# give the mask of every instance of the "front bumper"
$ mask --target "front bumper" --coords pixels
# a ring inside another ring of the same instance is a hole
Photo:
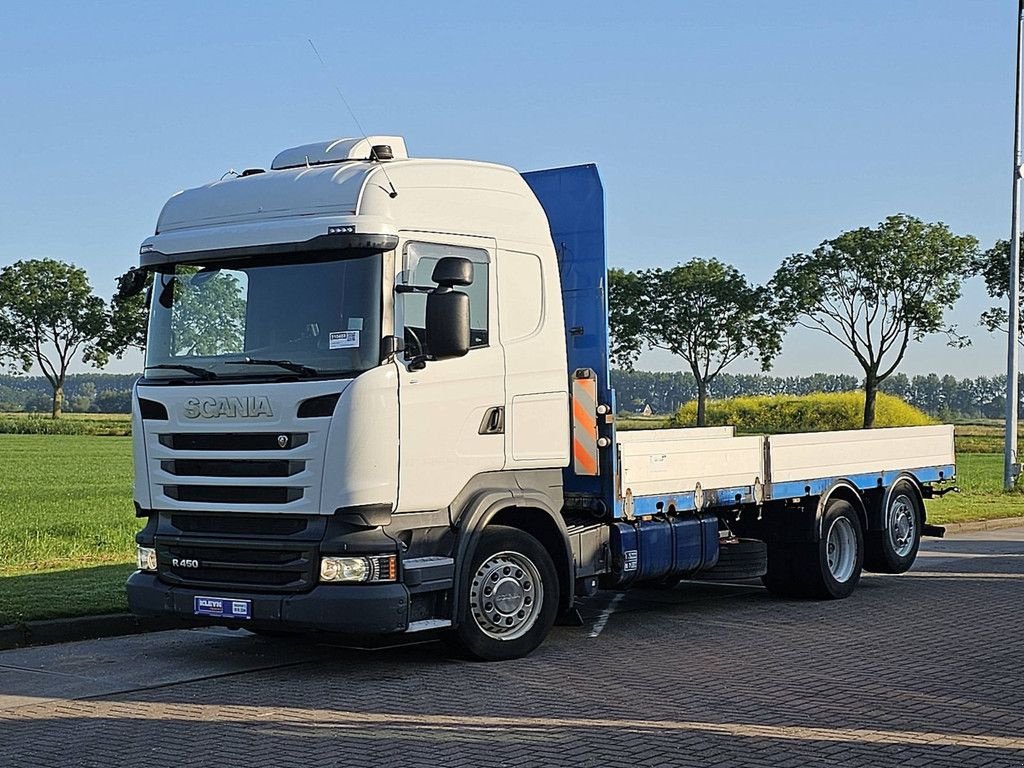
[[[408,591],[404,584],[357,585],[320,585],[305,593],[282,595],[164,585],[154,573],[136,571],[129,578],[126,585],[129,607],[137,616],[175,618],[186,624],[201,625],[219,625],[245,628],[314,631],[343,634],[366,635],[398,633],[407,630],[410,600]],[[193,614],[195,596],[210,596],[252,600],[252,619],[223,619]]]

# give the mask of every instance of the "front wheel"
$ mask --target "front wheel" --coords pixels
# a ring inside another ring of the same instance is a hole
[[[559,583],[553,562],[547,550],[533,537],[518,529],[494,524],[484,530],[462,584],[460,621],[455,633],[459,645],[469,654],[478,659],[490,661],[512,659],[527,655],[540,645],[553,625],[559,602]]]

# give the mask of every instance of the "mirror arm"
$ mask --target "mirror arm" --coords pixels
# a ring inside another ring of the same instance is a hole
[[[425,355],[418,355],[409,360],[408,366],[410,371],[419,371],[425,369],[427,363],[429,358]]]
[[[402,294],[412,293],[425,294],[429,294],[436,289],[432,286],[422,286],[403,284],[397,284],[394,289],[395,293]]]

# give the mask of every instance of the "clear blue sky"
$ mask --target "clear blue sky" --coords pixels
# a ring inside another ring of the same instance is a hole
[[[44,255],[85,265],[99,293],[109,297],[115,276],[131,264],[169,194],[218,177],[228,169],[266,165],[285,146],[358,133],[306,42],[312,36],[367,132],[403,134],[413,154],[503,161],[523,170],[589,161],[598,163],[607,190],[609,261],[625,268],[672,264],[697,256],[717,256],[763,282],[786,255],[900,210],[977,235],[985,246],[1009,231],[1015,0],[746,1],[438,3],[250,2],[3,3],[0,20],[0,265]],[[1002,369],[1005,341],[977,328],[977,316],[988,302],[978,281],[971,281],[953,319],[976,340],[967,351],[948,351],[938,339],[912,349],[903,371],[987,375]],[[834,341],[793,332],[775,369],[781,374],[857,370]],[[669,356],[649,354],[640,362],[649,368],[678,368]],[[110,370],[138,369],[137,356]]]

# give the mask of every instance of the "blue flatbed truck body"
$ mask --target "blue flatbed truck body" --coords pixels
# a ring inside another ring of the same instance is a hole
[[[743,485],[692,489],[682,487],[666,492],[647,495],[631,495],[623,488],[615,422],[616,402],[610,379],[607,273],[603,187],[596,167],[592,164],[524,173],[524,177],[547,214],[559,263],[566,331],[568,366],[571,378],[578,371],[591,371],[596,378],[598,402],[606,405],[608,413],[597,417],[598,433],[607,443],[600,453],[599,473],[580,475],[571,463],[564,473],[565,497],[599,500],[595,506],[608,512],[614,528],[610,537],[613,560],[627,563],[632,555],[615,549],[647,542],[647,550],[662,550],[662,560],[671,561],[677,552],[704,552],[703,557],[682,556],[680,572],[710,567],[715,561],[714,546],[708,542],[708,520],[716,516],[710,512],[731,509],[740,517],[744,508],[756,509],[766,504],[787,502],[804,512],[816,499],[824,503],[837,491],[860,494],[865,527],[884,527],[883,492],[900,482],[911,483],[922,498],[931,494],[932,484],[952,482],[956,474],[953,462],[894,470],[883,466],[867,471],[803,477],[773,483],[768,466],[755,482]],[[682,525],[679,521],[688,513],[703,519],[706,525]],[[793,533],[793,539],[814,533]],[[928,527],[930,533],[941,533],[939,529]],[[765,438],[765,449],[769,448],[771,438]]]

